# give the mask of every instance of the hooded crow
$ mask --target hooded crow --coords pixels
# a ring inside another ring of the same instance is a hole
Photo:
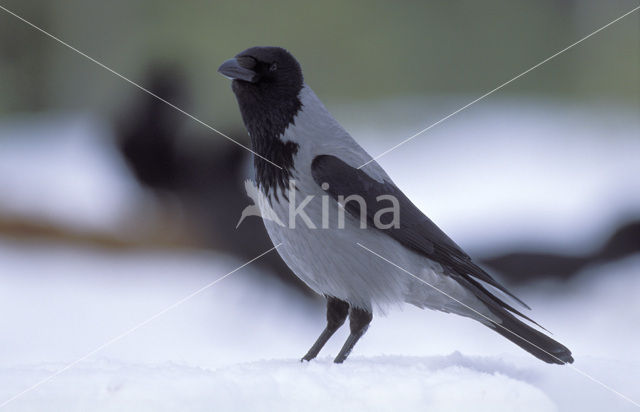
[[[223,63],[217,71],[229,78],[255,153],[261,156],[254,156],[255,185],[268,201],[258,202],[263,215],[278,216],[281,224],[271,219],[262,219],[274,244],[283,243],[277,250],[294,273],[312,289],[327,298],[327,326],[302,360],[312,360],[349,316],[351,333],[335,360],[338,364],[345,360],[372,320],[374,308],[384,312],[389,306],[406,302],[416,306],[460,315],[479,321],[545,362],[559,364],[574,362],[570,350],[520,319],[532,321],[507,302],[506,295],[525,305],[479,266],[411,202],[372,158],[335,120],[304,80],[299,62],[288,52],[280,47],[252,47]],[[386,254],[394,265],[374,256],[358,245]]]

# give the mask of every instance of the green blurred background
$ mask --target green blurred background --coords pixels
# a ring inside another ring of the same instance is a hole
[[[108,1],[67,0],[63,1],[4,0],[4,6],[135,81],[143,82],[145,69],[159,62],[179,62],[185,69],[194,96],[189,110],[201,119],[223,129],[239,124],[239,112],[229,101],[229,83],[214,72],[221,61],[252,45],[278,45],[289,49],[302,62],[307,81],[327,104],[413,95],[456,94],[475,96],[486,92],[623,14],[639,3],[630,0],[536,1],[491,0],[480,1],[339,1],[311,2],[287,1]],[[89,109],[110,113],[140,91],[2,11],[0,17],[0,114],[50,109],[67,110]],[[529,95],[585,100],[619,100],[640,108],[640,19],[637,12],[503,89],[502,94]]]

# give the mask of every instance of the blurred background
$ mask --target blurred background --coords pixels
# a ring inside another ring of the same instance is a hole
[[[0,341],[0,367],[69,361],[271,247],[260,219],[251,216],[236,228],[242,209],[251,203],[242,184],[252,173],[249,153],[0,9],[0,327],[8,336]],[[411,199],[463,248],[533,306],[533,318],[558,333],[575,352],[615,359],[622,354],[640,364],[640,351],[630,343],[639,336],[625,326],[639,317],[640,225],[640,16],[637,11],[380,159],[382,166]],[[346,129],[374,156],[440,119],[637,6],[632,0],[388,2],[202,1],[1,1],[1,5],[242,143],[249,144],[228,80],[215,72],[222,61],[255,44],[287,47],[301,62],[307,82]],[[179,360],[191,364],[214,366],[244,360],[302,355],[323,326],[323,302],[294,277],[273,252],[199,297],[198,302],[104,353],[107,358],[133,362]],[[442,315],[405,310],[359,345],[361,355],[387,353],[430,355],[459,350],[480,355],[517,351],[488,332]],[[453,325],[448,335],[410,345],[400,336],[413,330],[418,317],[429,337],[430,324]],[[595,334],[620,337],[615,345],[590,338]]]

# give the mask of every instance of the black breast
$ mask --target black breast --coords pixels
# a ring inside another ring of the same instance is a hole
[[[295,170],[293,159],[298,150],[299,145],[293,142],[283,142],[280,138],[288,127],[294,124],[295,117],[302,108],[302,104],[297,94],[292,96],[290,92],[283,90],[283,94],[261,91],[261,84],[251,84],[234,80],[232,86],[240,107],[242,117],[251,139],[253,151],[281,167],[279,168],[259,157],[254,155],[255,178],[258,185],[268,197],[272,189],[277,200],[279,190],[284,197],[284,191],[288,186]]]

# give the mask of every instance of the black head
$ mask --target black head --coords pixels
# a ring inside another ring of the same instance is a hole
[[[234,58],[227,60],[219,67],[218,72],[233,80],[232,87],[240,106],[244,121],[251,135],[255,132],[254,128],[259,127],[264,123],[269,123],[276,129],[271,131],[280,134],[286,128],[300,108],[300,104],[298,96],[303,86],[303,79],[300,66],[296,59],[285,49],[278,47],[252,47],[240,53]]]
[[[259,90],[264,93],[272,92],[287,93],[294,96],[300,91],[303,83],[302,71],[298,62],[288,51],[279,47],[252,47],[238,54],[233,58],[226,61],[219,67],[218,71],[225,76],[234,80],[234,87],[244,87]]]
[[[284,168],[279,169],[258,157],[254,157],[257,180],[267,191],[272,187],[284,188],[288,183],[293,166],[293,156],[297,151],[298,145],[291,142],[284,143],[279,138],[289,125],[293,124],[296,115],[303,106],[298,96],[303,87],[303,78],[301,68],[296,59],[285,49],[278,47],[252,47],[240,53],[234,58],[227,60],[219,67],[218,72],[233,80],[232,89],[237,99],[245,126],[250,134],[253,150]]]

